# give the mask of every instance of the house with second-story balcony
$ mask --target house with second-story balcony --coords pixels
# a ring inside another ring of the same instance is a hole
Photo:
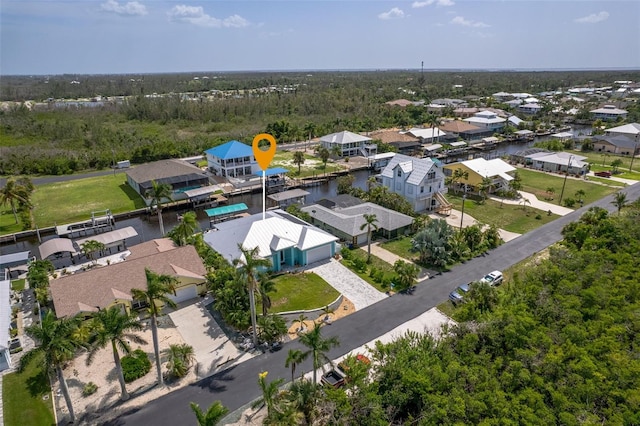
[[[504,127],[507,120],[505,118],[499,117],[497,113],[487,110],[483,110],[470,117],[463,120],[467,122],[476,126],[490,130],[495,132],[500,130]]]
[[[618,119],[625,119],[629,111],[617,108],[615,105],[605,105],[601,108],[589,111],[594,119],[599,119],[605,121],[614,121]]]
[[[493,184],[488,193],[493,193],[502,190],[508,190],[509,184],[513,179],[512,175],[516,170],[515,168],[499,158],[490,160],[482,158],[477,158],[470,160],[444,165],[444,174],[447,176],[452,176],[455,170],[460,169],[467,173],[467,178],[459,181],[455,183],[456,190],[462,190],[466,192],[478,192],[480,185],[484,178],[489,178]]]
[[[209,149],[205,151],[208,169],[216,176],[229,177],[233,178],[257,174],[261,170],[254,156],[252,147],[236,140],[232,140],[224,144]]]
[[[336,146],[340,149],[340,157],[362,156],[366,157],[377,154],[377,145],[372,144],[372,138],[347,131],[343,131],[341,132],[335,133],[323,136],[319,139],[321,146],[327,149],[332,153]]]
[[[440,162],[429,158],[415,158],[400,154],[396,154],[381,173],[382,184],[391,192],[399,194],[408,200],[416,212],[450,209],[450,205],[443,194],[448,191],[444,183],[445,177]]]

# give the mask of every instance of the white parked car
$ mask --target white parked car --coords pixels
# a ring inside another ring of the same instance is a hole
[[[481,282],[487,283],[492,286],[496,286],[501,284],[503,281],[503,276],[502,272],[496,270],[488,274],[484,277],[482,278]]]

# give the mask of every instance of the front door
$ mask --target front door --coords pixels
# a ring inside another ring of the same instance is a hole
[[[279,254],[280,264],[284,264],[285,262],[285,255],[284,250],[280,251]]]

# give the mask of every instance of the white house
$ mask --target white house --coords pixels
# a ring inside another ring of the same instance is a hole
[[[391,192],[399,194],[406,198],[411,204],[416,212],[435,209],[441,205],[448,204],[442,195],[448,191],[444,183],[445,177],[439,162],[435,162],[429,158],[416,158],[398,154],[391,159],[391,160],[381,173],[382,183]]]
[[[495,112],[484,110],[475,114],[471,117],[464,119],[464,121],[477,126],[483,128],[493,131],[497,131],[501,129],[505,126],[506,120],[507,119],[499,117]]]
[[[537,103],[526,103],[522,105],[520,105],[517,110],[525,114],[535,114],[539,113],[542,109],[542,107]]]
[[[373,155],[377,152],[377,147],[375,144],[371,144],[372,140],[371,138],[347,131],[343,131],[341,132],[335,133],[323,136],[320,139],[321,146],[327,149],[331,152],[336,146],[340,148],[341,152],[340,157],[363,156],[367,157]]]
[[[606,121],[614,121],[620,118],[625,119],[627,115],[628,111],[618,108],[614,105],[605,105],[601,108],[596,109],[590,111],[594,119],[598,119]]]
[[[631,123],[623,125],[604,130],[606,134],[615,135],[622,135],[632,137],[637,137],[640,133],[640,123]]]
[[[229,177],[238,177],[256,174],[261,170],[254,156],[252,147],[236,140],[233,140],[205,151],[208,167],[211,172],[218,176]]]
[[[573,175],[583,175],[587,173],[589,169],[589,164],[583,161],[588,157],[582,156],[565,152],[538,152],[524,157],[532,168],[557,173],[563,173],[568,172]]]
[[[421,141],[426,143],[433,142],[441,137],[446,135],[446,133],[442,131],[437,127],[432,128],[412,128],[404,133],[408,134],[412,136],[420,139]]]

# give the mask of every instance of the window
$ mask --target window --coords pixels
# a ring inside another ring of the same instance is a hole
[[[402,172],[400,168],[398,168],[397,172],[397,176],[400,177],[402,176]]]
[[[420,189],[420,193],[424,193],[424,186],[421,186]]]
[[[430,179],[435,179],[436,173],[434,172],[429,172],[427,178]]]
[[[429,193],[433,192],[432,191],[432,187],[430,185],[429,189]]]

